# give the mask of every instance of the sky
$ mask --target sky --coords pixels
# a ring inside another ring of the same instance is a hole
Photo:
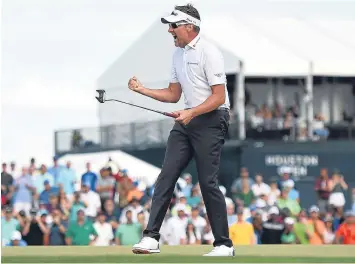
[[[145,1],[141,0],[20,0],[2,0],[1,15],[1,142],[1,162],[16,161],[19,165],[28,164],[31,157],[35,157],[39,163],[50,163],[54,152],[54,131],[73,128],[94,127],[98,124],[97,115],[97,103],[95,99],[95,83],[98,77],[157,19],[164,13],[169,13],[175,4],[185,3],[188,1],[156,0]],[[280,0],[277,2],[290,2],[287,0]],[[194,2],[198,5],[202,0]],[[223,5],[215,8],[223,9]],[[247,1],[252,6],[251,1]]]

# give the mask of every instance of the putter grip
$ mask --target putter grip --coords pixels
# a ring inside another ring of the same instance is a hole
[[[170,117],[177,118],[179,115],[172,113],[167,113],[167,112],[164,114]]]

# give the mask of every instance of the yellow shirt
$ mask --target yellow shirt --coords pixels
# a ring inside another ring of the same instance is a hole
[[[230,238],[232,241],[234,246],[235,245],[250,245],[255,244],[255,238],[253,225],[247,222],[236,222],[230,226],[229,231]]]

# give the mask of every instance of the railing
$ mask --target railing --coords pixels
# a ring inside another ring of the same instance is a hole
[[[174,122],[172,119],[163,119],[165,120],[156,121],[125,124],[86,128],[57,131],[55,133],[55,151],[57,155],[68,153],[97,151],[113,149],[143,149],[153,147],[160,147],[165,145]],[[299,131],[299,127],[286,128],[277,128],[261,126],[257,128],[252,128],[247,125],[246,134],[247,139],[258,140],[298,141],[307,141],[310,139],[304,139],[300,140],[298,136]],[[355,125],[332,125],[326,126],[329,131],[329,135],[326,140],[338,140],[340,139],[355,140]],[[227,140],[239,139],[238,126],[237,120],[231,120],[228,137],[227,135]]]

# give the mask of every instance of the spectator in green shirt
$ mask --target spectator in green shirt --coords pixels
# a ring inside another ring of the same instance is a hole
[[[282,235],[281,236],[281,243],[284,244],[296,244],[297,242],[297,238],[294,231],[294,219],[290,217],[288,217],[284,219],[285,225],[285,229]]]
[[[294,231],[297,238],[299,244],[309,244],[309,239],[312,235],[312,231],[308,223],[307,218],[307,214],[305,210],[302,210],[298,216],[297,221],[294,225]]]
[[[244,177],[241,182],[242,183],[242,187],[240,191],[237,191],[237,193],[233,195],[234,200],[239,208],[239,206],[244,207],[248,207],[253,203],[255,202],[255,197],[250,185],[248,179],[244,179]]]
[[[83,209],[79,209],[77,213],[77,221],[74,222],[74,221],[70,223],[69,227],[66,234],[66,241],[67,245],[81,245],[79,246],[95,245],[96,240],[98,236],[98,235],[91,221],[86,220],[85,214]],[[92,241],[91,236],[94,236],[94,239]]]
[[[70,216],[69,220],[70,222],[74,221],[73,222],[77,221],[77,213],[80,209],[84,210],[87,207],[85,203],[81,201],[80,196],[80,192],[76,192],[78,191],[74,192],[74,200],[70,209]]]
[[[121,224],[116,231],[115,237],[116,245],[133,245],[139,242],[141,238],[142,234],[142,228],[141,224],[132,222],[132,212],[131,210],[127,210],[126,214],[126,218],[127,220],[126,224]]]
[[[282,189],[281,195],[278,201],[277,202],[277,206],[281,209],[285,208],[286,206],[291,212],[292,216],[296,216],[300,213],[301,209],[301,208],[298,202],[289,198],[289,187],[288,189],[287,187]]]

